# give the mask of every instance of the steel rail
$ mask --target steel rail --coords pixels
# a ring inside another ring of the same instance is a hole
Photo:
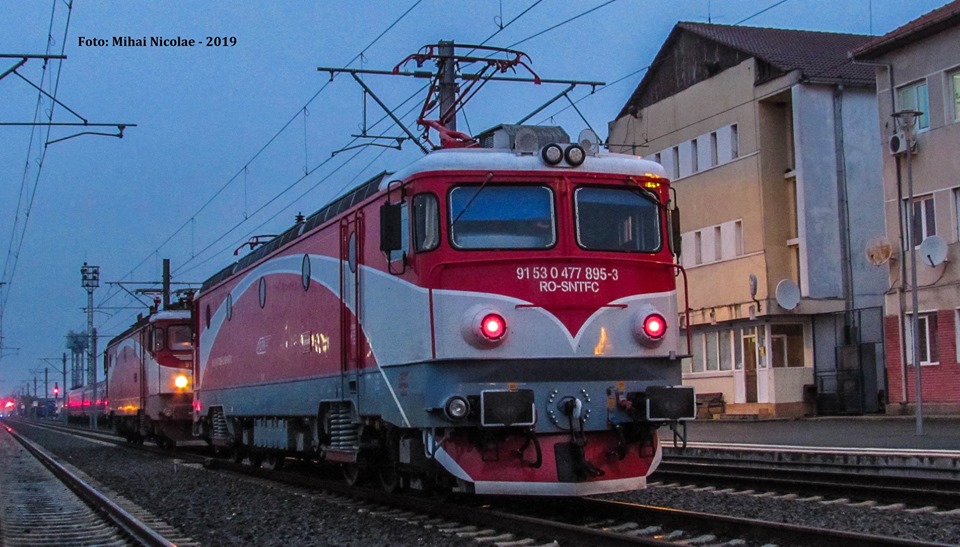
[[[53,456],[35,443],[16,433],[10,426],[3,425],[6,430],[73,492],[99,512],[112,524],[139,544],[149,547],[175,547],[175,544],[171,542],[88,484],[75,474],[56,461]]]

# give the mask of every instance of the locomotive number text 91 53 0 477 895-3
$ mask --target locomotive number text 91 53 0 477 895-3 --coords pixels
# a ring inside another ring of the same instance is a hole
[[[561,267],[533,266],[531,267],[516,267],[516,275],[518,280],[543,280],[560,281],[564,280],[577,281],[604,281],[608,280],[617,281],[619,277],[618,268],[592,267],[568,266]]]
[[[600,282],[619,280],[619,272],[617,268],[570,266],[525,266],[516,268],[516,279],[537,281],[539,292],[552,292],[575,293],[591,292],[596,293],[600,291]]]

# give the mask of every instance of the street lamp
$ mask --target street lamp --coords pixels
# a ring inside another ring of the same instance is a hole
[[[88,300],[87,313],[88,317],[87,326],[87,334],[90,342],[88,346],[88,378],[91,379],[92,395],[92,410],[90,418],[90,424],[93,429],[97,429],[97,388],[96,384],[97,380],[96,365],[96,339],[93,326],[93,314],[94,310],[93,299],[93,292],[99,285],[99,267],[88,265],[85,261],[81,267],[82,283],[82,287],[86,289],[88,293]]]
[[[914,191],[912,171],[912,156],[915,138],[916,119],[923,113],[915,110],[902,110],[893,114],[897,126],[903,133],[906,143],[906,153],[908,188],[907,213],[907,238],[910,255],[912,316],[911,314],[912,343],[911,352],[915,370],[916,435],[923,435],[922,391],[921,368],[919,353],[919,315],[916,249],[914,238]]]

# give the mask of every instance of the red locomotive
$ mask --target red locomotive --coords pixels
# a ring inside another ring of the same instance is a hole
[[[133,325],[108,343],[104,360],[106,380],[105,411],[107,419],[117,433],[131,441],[140,442],[148,438],[161,445],[174,446],[179,442],[192,440],[193,346],[193,331],[191,311],[188,306],[159,310],[153,309],[149,315],[141,318]]]
[[[197,337],[194,396],[195,434],[237,457],[278,464],[288,456],[339,463],[349,483],[376,473],[386,489],[439,487],[464,492],[500,494],[583,495],[642,488],[662,456],[658,427],[694,416],[694,390],[680,386],[682,357],[677,294],[678,219],[662,166],[634,156],[604,153],[589,131],[576,144],[558,127],[500,126],[474,139],[446,127],[451,117],[447,111],[438,122],[421,118],[420,124],[439,131],[446,149],[434,150],[399,172],[379,174],[206,280],[194,302]],[[501,71],[523,64],[518,56],[493,66]],[[432,48],[415,59],[419,65],[434,57]],[[459,57],[458,62],[486,62],[490,59]]]

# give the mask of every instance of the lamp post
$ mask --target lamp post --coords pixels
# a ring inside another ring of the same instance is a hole
[[[88,378],[90,379],[92,390],[92,401],[90,423],[92,429],[97,429],[97,405],[98,395],[97,391],[96,352],[96,339],[93,326],[93,314],[94,310],[93,299],[93,292],[99,285],[99,267],[88,265],[85,261],[81,267],[82,285],[88,292],[87,319],[87,334],[90,342],[88,346]]]
[[[906,143],[906,155],[908,186],[907,221],[907,238],[910,256],[911,284],[911,303],[912,309],[911,320],[912,340],[911,349],[912,359],[915,369],[915,401],[916,435],[923,435],[922,389],[921,368],[919,353],[919,315],[916,249],[916,245],[914,241],[914,189],[912,171],[912,156],[914,144],[916,120],[923,113],[915,110],[903,110],[893,114],[897,127],[903,132]]]

